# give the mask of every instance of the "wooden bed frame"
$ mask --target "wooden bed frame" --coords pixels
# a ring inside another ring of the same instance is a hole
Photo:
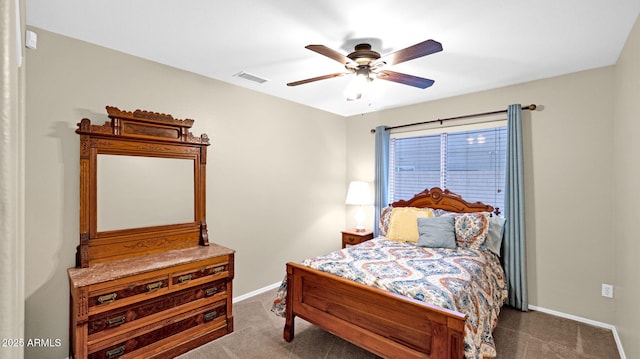
[[[294,339],[294,318],[298,316],[333,334],[384,358],[401,358],[462,359],[464,355],[464,330],[466,315],[424,302],[368,286],[324,272],[290,262],[287,266],[286,320],[284,330],[284,339],[288,342]],[[419,193],[409,200],[391,203],[393,207],[426,207],[462,213],[481,212],[494,212],[494,207],[479,202],[469,203],[454,193],[440,188],[433,188]]]

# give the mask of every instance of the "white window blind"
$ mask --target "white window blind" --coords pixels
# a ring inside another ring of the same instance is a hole
[[[455,132],[451,130],[447,132],[409,137],[392,137],[390,142],[389,203],[402,199],[409,199],[415,194],[427,188],[438,187],[451,190],[471,202],[480,201],[498,208],[504,208],[504,190],[506,155],[506,142],[507,130],[505,125],[501,127],[473,129]]]

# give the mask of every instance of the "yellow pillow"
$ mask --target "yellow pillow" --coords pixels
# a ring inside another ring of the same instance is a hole
[[[405,241],[417,243],[419,236],[417,218],[429,218],[433,217],[433,211],[428,208],[402,207],[392,208],[389,221],[389,228],[387,234],[387,239],[398,241]]]

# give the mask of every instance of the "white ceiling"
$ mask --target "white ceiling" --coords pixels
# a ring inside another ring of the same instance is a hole
[[[27,0],[27,24],[53,32],[106,47],[337,114],[347,116],[417,103],[615,64],[626,39],[640,12],[640,0],[458,0],[454,1],[416,0],[379,1],[328,0],[320,1],[280,0]],[[289,82],[342,71],[344,65],[304,48],[307,44],[321,44],[347,55],[361,39],[367,39],[382,56],[431,38],[441,42],[444,51],[393,66],[390,70],[433,79],[435,84],[425,90],[377,79],[360,101],[346,101],[343,93],[350,76],[329,79],[293,87],[285,86]],[[269,80],[261,85],[235,76],[240,70]]]

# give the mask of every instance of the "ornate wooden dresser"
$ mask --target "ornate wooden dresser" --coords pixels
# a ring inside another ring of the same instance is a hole
[[[234,250],[209,242],[206,221],[206,152],[209,141],[206,135],[195,137],[189,132],[194,120],[178,120],[169,115],[144,111],[126,112],[113,107],[106,107],[110,120],[103,125],[92,125],[89,119],[82,119],[76,132],[80,135],[80,243],[77,249],[76,267],[68,270],[70,285],[70,356],[74,358],[168,358],[173,357],[233,331],[232,298],[232,282],[234,275]]]

